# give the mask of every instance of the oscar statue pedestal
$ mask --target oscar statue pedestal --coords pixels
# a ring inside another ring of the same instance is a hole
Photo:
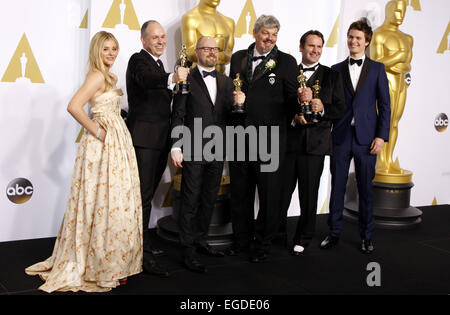
[[[374,208],[373,212],[375,225],[378,228],[398,230],[416,228],[421,222],[422,211],[416,208],[410,206],[411,188],[415,185],[410,181],[413,173],[406,171],[400,176],[394,177],[377,173],[373,182],[373,188]],[[358,200],[352,200],[345,203],[343,215],[345,219],[352,222],[358,222]]]
[[[208,245],[218,248],[225,248],[232,244],[232,228],[231,224],[229,188],[230,178],[229,176],[223,176],[210,223],[208,235]],[[180,192],[181,188],[181,173],[174,176],[172,191],[172,197],[173,211],[172,215],[166,216],[158,220],[157,225],[157,235],[166,240],[173,242],[179,242],[179,237],[178,220],[181,207],[181,196]]]

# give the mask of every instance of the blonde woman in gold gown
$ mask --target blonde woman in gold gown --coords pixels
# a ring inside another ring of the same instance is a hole
[[[112,34],[102,31],[96,34],[91,41],[89,57],[89,70],[84,83],[70,101],[67,110],[86,130],[80,141],[73,172],[69,198],[64,218],[57,237],[52,255],[46,260],[26,268],[26,273],[30,275],[39,275],[45,282],[39,289],[47,292],[58,291],[71,291],[104,292],[125,283],[127,278],[142,271],[142,211],[139,179],[134,148],[127,128],[120,115],[120,104],[123,92],[116,88],[117,77],[109,71],[118,54],[119,44]],[[93,119],[90,119],[82,107],[88,102]]]

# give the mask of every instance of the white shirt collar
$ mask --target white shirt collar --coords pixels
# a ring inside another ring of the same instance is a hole
[[[314,68],[312,67],[316,68],[318,66],[319,62],[314,63],[313,65],[307,66],[303,63],[301,63],[302,67],[305,68]]]
[[[354,58],[350,56],[349,56],[348,60],[349,62],[349,66],[350,64],[350,58],[357,60],[362,60],[363,65],[366,57],[365,53],[361,58]]]
[[[270,51],[265,54],[259,54],[259,53],[256,48],[254,48],[254,52],[253,56],[255,57],[262,56],[266,57],[270,52]]]
[[[157,57],[152,54],[144,48],[142,49],[147,52],[155,61],[155,62],[159,60],[160,58]]]
[[[203,76],[203,71],[210,72],[216,69],[208,70],[201,66],[197,64],[197,67],[201,75]]]

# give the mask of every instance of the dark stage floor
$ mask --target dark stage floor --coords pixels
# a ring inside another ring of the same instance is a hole
[[[127,285],[108,292],[107,295],[156,295],[185,296],[206,295],[210,296],[221,295],[231,296],[244,295],[259,296],[317,294],[437,294],[448,295],[450,291],[450,205],[423,208],[423,223],[414,230],[395,231],[377,229],[374,236],[375,252],[370,255],[364,255],[359,250],[359,239],[356,225],[344,221],[344,230],[338,247],[330,250],[321,250],[318,246],[320,241],[327,233],[326,214],[318,217],[316,238],[303,256],[299,257],[291,256],[286,247],[279,244],[274,245],[271,255],[265,263],[251,264],[246,257],[209,258],[201,256],[203,262],[208,265],[209,272],[205,274],[198,274],[188,271],[181,266],[181,252],[178,246],[158,238],[154,232],[153,236],[157,246],[166,249],[167,255],[160,260],[169,266],[172,273],[171,277],[166,279],[144,274],[137,275],[129,279]],[[36,289],[43,282],[37,277],[27,276],[24,272],[25,267],[47,258],[51,253],[54,242],[53,238],[0,243],[0,295],[24,295],[47,294]],[[366,280],[371,270],[366,269],[370,262],[377,262],[381,269],[381,285],[377,287],[369,287]],[[289,218],[289,231],[292,235],[297,218]],[[55,293],[59,294],[75,294],[73,293]]]

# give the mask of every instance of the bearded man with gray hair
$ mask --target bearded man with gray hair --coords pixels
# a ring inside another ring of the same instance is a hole
[[[234,124],[246,128],[250,127],[257,129],[258,143],[258,153],[255,161],[251,150],[252,144],[246,139],[245,147],[235,147],[234,155],[229,160],[231,183],[231,215],[234,237],[234,244],[225,252],[232,256],[242,253],[250,253],[250,261],[256,263],[266,260],[270,250],[271,242],[277,232],[281,213],[280,201],[281,189],[280,166],[285,156],[287,119],[293,114],[297,101],[297,64],[295,58],[279,50],[276,45],[280,24],[274,16],[268,15],[261,15],[255,23],[253,33],[255,40],[246,50],[238,51],[231,56],[230,75],[233,80],[239,72],[242,82],[242,90],[246,96],[244,107],[246,113],[241,115],[235,115]],[[258,189],[259,203],[258,215],[255,223],[254,218],[255,211],[254,206],[256,188]],[[236,161],[236,157],[245,150],[245,160]],[[271,159],[266,159],[269,151]]]

